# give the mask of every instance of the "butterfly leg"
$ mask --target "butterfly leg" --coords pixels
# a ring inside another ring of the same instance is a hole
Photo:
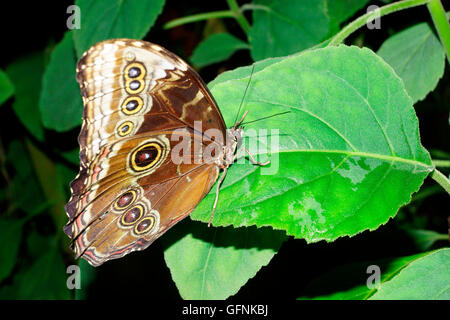
[[[249,156],[251,160],[252,163],[260,166],[265,166],[269,164],[270,162],[271,161],[267,161],[263,163],[256,161],[256,160],[249,151],[249,150],[244,147],[244,148],[246,152]]]
[[[256,160],[249,151],[249,150],[244,147],[244,149],[249,156],[252,163],[256,165],[263,166],[265,166],[269,164],[271,162],[269,161],[263,163],[256,161]],[[234,154],[233,162],[238,158],[242,149],[241,147],[235,155]]]
[[[209,228],[211,224],[214,216],[219,196],[220,188],[220,186],[224,179],[226,175],[228,167],[224,167],[224,171],[223,171],[222,175],[219,180],[216,187],[216,196],[215,201],[213,207],[213,209],[208,225]]]

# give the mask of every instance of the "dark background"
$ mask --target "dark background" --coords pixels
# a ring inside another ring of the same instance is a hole
[[[300,296],[310,280],[338,267],[349,263],[397,257],[419,253],[411,238],[399,227],[406,225],[447,233],[447,221],[450,204],[448,195],[440,192],[402,208],[399,214],[385,225],[372,232],[364,232],[351,238],[345,237],[331,243],[306,244],[305,240],[295,240],[291,238],[285,242],[267,267],[263,267],[232,299],[292,299]],[[108,262],[96,270],[96,278],[88,290],[87,297],[91,299],[112,297],[116,298],[138,296],[145,298],[180,298],[163,257],[164,241],[156,241],[152,246],[143,252],[131,254],[125,258]],[[66,30],[67,8],[73,1],[57,1],[44,5],[39,2],[12,1],[0,12],[1,48],[0,68],[4,69],[9,63],[28,53],[44,50],[52,43],[58,43]],[[191,1],[187,2],[168,0],[162,13],[145,39],[159,44],[176,53],[188,61],[193,50],[203,38],[204,21],[168,30],[161,30],[162,24],[173,19],[195,13],[227,9],[225,1]],[[419,121],[422,143],[429,150],[438,149],[450,152],[450,133],[448,103],[450,99],[450,86],[448,65],[446,61],[446,71],[436,90],[415,106]],[[431,20],[425,6],[383,17],[381,30],[360,30],[345,42],[362,44],[375,51],[392,34],[416,23]],[[0,133],[5,149],[13,138],[28,135],[11,108],[11,100],[1,107]],[[240,51],[225,63],[217,64],[201,69],[200,73],[206,82],[211,81],[221,71],[252,63],[248,51]],[[72,146],[79,132],[78,128],[65,134],[47,133],[55,144]],[[243,39],[244,35],[234,20],[226,19],[225,24],[229,32]],[[435,184],[431,179],[426,178],[424,187]],[[435,244],[434,248],[449,245],[444,241]],[[343,274],[344,287],[349,285]],[[192,223],[188,217],[182,224]],[[375,0],[373,4],[384,5]],[[365,12],[360,10],[355,17]],[[71,264],[70,257],[66,263]]]

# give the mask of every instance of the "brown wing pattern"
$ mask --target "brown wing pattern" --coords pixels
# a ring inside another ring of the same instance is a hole
[[[102,41],[89,49],[77,63],[77,79],[80,85],[84,105],[82,129],[79,136],[80,152],[80,172],[71,184],[72,196],[65,208],[70,220],[63,230],[73,239],[73,249],[77,257],[83,257],[93,265],[99,265],[107,260],[120,257],[132,251],[144,249],[175,223],[188,215],[208,192],[217,178],[219,170],[215,164],[195,163],[195,154],[190,158],[191,164],[186,163],[176,164],[172,161],[171,152],[179,141],[172,141],[174,130],[181,130],[187,136],[205,146],[213,142],[202,137],[202,132],[194,130],[196,121],[202,121],[202,131],[213,128],[220,130],[225,138],[225,124],[213,98],[197,73],[178,57],[164,49],[148,42],[124,39]]]

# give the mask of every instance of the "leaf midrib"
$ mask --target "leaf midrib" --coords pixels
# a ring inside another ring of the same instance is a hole
[[[386,155],[360,151],[335,150],[331,149],[291,149],[287,150],[283,150],[276,152],[279,153],[321,153],[340,154],[345,155],[349,157],[354,157],[358,156],[360,157],[371,158],[388,162],[392,162],[403,163],[422,167],[426,169],[426,171],[431,171],[434,167],[425,163],[414,160],[404,158],[396,156]],[[270,154],[270,152],[256,152],[251,155]]]

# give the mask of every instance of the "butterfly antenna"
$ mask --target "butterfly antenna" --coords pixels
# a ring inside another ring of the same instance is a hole
[[[251,82],[252,76],[254,72],[255,64],[253,64],[252,67],[251,73],[245,90],[244,93],[243,99],[242,99],[237,113],[234,122],[235,123],[233,127],[237,127],[238,124],[239,126],[240,121],[241,123],[246,114],[244,116],[239,122],[236,122],[240,113],[240,111],[241,109],[246,96],[247,91]]]
[[[241,123],[243,124],[241,125],[246,125],[251,123],[259,121],[270,118],[281,115],[289,113],[291,113],[291,111],[287,111],[279,113],[278,113],[268,116],[257,119],[250,121]]]

